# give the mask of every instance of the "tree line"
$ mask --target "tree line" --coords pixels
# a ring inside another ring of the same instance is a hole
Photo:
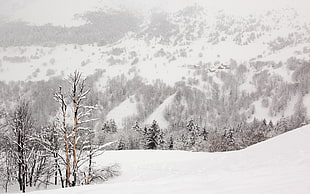
[[[160,124],[155,120],[150,124],[143,127],[137,122],[133,125],[131,129],[126,131],[123,130],[111,132],[106,132],[113,136],[114,140],[117,140],[118,144],[111,148],[112,149],[120,150],[133,149],[148,149],[171,150],[201,151],[206,152],[221,152],[239,150],[289,131],[298,127],[308,124],[307,122],[296,123],[295,118],[293,117],[284,117],[275,123],[271,121],[267,122],[266,119],[260,120],[254,118],[252,122],[241,122],[235,125],[228,125],[224,127],[202,127],[198,125],[198,122],[192,119],[188,120],[185,125],[177,130],[169,130],[160,128]]]
[[[66,85],[60,86],[54,90],[53,98],[58,104],[57,117],[46,126],[41,126],[37,124],[32,114],[34,110],[31,103],[25,99],[20,98],[12,113],[8,113],[1,108],[1,151],[1,167],[0,180],[5,191],[8,192],[9,186],[18,184],[21,192],[26,192],[26,187],[47,186],[52,184],[61,186],[62,188],[75,186],[83,184],[89,184],[96,181],[103,181],[113,176],[117,175],[119,170],[117,165],[109,166],[105,168],[94,168],[94,157],[101,155],[104,151],[104,145],[98,146],[93,143],[93,138],[95,134],[94,129],[90,127],[89,123],[94,122],[92,112],[96,107],[85,103],[91,90],[86,87],[86,80],[80,72],[76,71],[68,77]]]

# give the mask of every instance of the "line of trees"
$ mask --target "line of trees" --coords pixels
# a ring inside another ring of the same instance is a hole
[[[31,102],[24,99],[20,99],[13,112],[7,114],[5,110],[0,109],[1,149],[0,147],[1,160],[0,180],[5,191],[8,192],[9,186],[18,184],[21,192],[26,192],[26,187],[33,187],[43,185],[47,186],[51,184],[58,185],[63,188],[85,184],[89,184],[95,181],[103,181],[112,176],[117,175],[119,170],[117,165],[110,166],[106,168],[95,168],[93,159],[104,152],[104,145],[100,146],[94,145],[94,131],[90,123],[95,121],[92,113],[96,107],[87,105],[85,102],[90,92],[86,85],[86,80],[79,71],[75,71],[73,74],[69,75],[66,86],[59,86],[53,97],[59,106],[59,110],[55,120],[48,126],[38,126],[35,121]]]
[[[212,128],[199,126],[197,122],[192,119],[189,120],[184,127],[181,127],[177,130],[165,130],[160,128],[160,123],[154,120],[151,125],[147,125],[142,128],[138,122],[128,131],[116,131],[113,135],[115,139],[118,139],[118,145],[110,149],[122,150],[127,149],[149,149],[172,150],[172,149],[179,150],[196,151],[221,152],[239,150],[286,132],[296,128],[308,124],[304,122],[300,123],[296,126],[295,118],[293,117],[287,118],[283,117],[275,124],[271,121],[267,122],[265,119],[259,120],[255,118],[252,122],[241,122],[235,125],[227,126],[219,128],[215,127]]]

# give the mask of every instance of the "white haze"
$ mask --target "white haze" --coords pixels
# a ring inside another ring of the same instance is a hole
[[[137,12],[162,11],[174,12],[188,6],[197,4],[198,5],[206,7],[210,11],[217,11],[221,10],[234,15],[239,15],[258,14],[267,10],[293,8],[300,14],[310,20],[310,13],[307,8],[310,7],[310,1],[304,0],[256,0],[252,1],[246,0],[184,0],[106,0],[37,0],[0,0],[0,20],[9,21],[25,21],[32,24],[41,25],[49,23],[56,25],[76,26],[83,24],[83,21],[79,21],[73,18],[75,14],[82,13],[88,10],[109,9],[125,9]]]

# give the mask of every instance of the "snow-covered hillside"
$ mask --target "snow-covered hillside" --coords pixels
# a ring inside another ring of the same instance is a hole
[[[221,153],[202,153],[178,151],[108,151],[97,159],[96,164],[98,166],[115,163],[119,163],[122,171],[121,175],[101,185],[94,185],[65,189],[42,191],[34,192],[38,194],[42,193],[77,193],[104,193],[111,194],[136,193],[165,194],[163,193],[188,194],[192,193],[229,194],[233,193],[244,194],[278,193],[285,194],[308,194],[310,191],[310,153],[309,149],[310,143],[310,124],[274,138],[250,147],[240,151]]]
[[[155,120],[161,124],[160,127],[167,129],[169,126],[169,122],[163,117],[165,109],[167,108],[174,99],[175,95],[171,95],[166,99],[165,100],[151,115],[147,118],[144,124],[147,125],[151,124],[153,121],[154,120]]]
[[[134,96],[131,96],[123,102],[109,112],[106,117],[106,120],[114,120],[117,126],[121,128],[125,127],[124,126],[124,124],[123,124],[128,117],[134,116],[138,113],[137,112],[136,104]]]
[[[309,85],[310,37],[309,13],[304,11],[309,3],[304,0],[269,1],[249,2],[242,0],[231,2],[227,1],[181,0],[175,1],[151,0],[147,2],[140,0],[114,1],[110,0],[72,1],[74,0],[46,2],[48,0],[16,0],[3,3],[0,12],[4,17],[0,22],[0,80],[7,84],[11,81],[39,82],[43,80],[62,79],[77,69],[87,76],[96,74],[91,87],[96,93],[104,92],[94,103],[101,104],[97,101],[102,100],[105,106],[101,106],[102,119],[115,119],[119,128],[131,128],[128,118],[135,119],[144,124],[150,123],[154,119],[159,120],[159,125],[165,128],[179,125],[190,118],[198,120],[200,125],[213,126],[217,123],[223,125],[260,119],[276,122],[281,118],[299,114],[303,123],[310,116]],[[109,95],[119,87],[108,82],[118,78],[123,75],[125,83],[135,79],[140,80],[136,85],[148,84],[153,86],[159,80],[168,86],[171,92],[155,90],[151,92],[157,93],[157,101],[149,106],[146,102],[156,95],[147,96],[147,87],[123,88],[121,92]],[[178,90],[181,94],[181,103],[171,95]],[[165,101],[169,101],[169,107],[165,105],[159,106]],[[130,96],[135,96],[130,103],[126,99]],[[137,100],[144,99],[143,103]],[[179,116],[174,112],[178,110]],[[124,118],[127,124],[123,124]]]
[[[240,15],[240,10],[250,10],[251,5],[240,0],[232,5],[224,1],[215,3],[199,1],[195,2],[183,0],[178,7],[177,3],[169,2],[169,6],[164,5],[160,11],[156,11],[163,1],[153,2],[144,6],[149,7],[147,13],[143,12],[133,5],[144,5],[141,0],[136,0],[120,2],[91,0],[86,2],[81,0],[75,1],[70,0],[50,2],[32,0],[28,2],[21,0],[15,0],[11,2],[4,2],[0,12],[4,16],[2,21],[0,20],[1,29],[0,52],[0,80],[8,81],[15,80],[44,80],[57,76],[64,76],[76,68],[88,75],[94,73],[97,69],[105,70],[105,75],[111,77],[122,74],[129,76],[130,74],[137,73],[150,81],[160,79],[171,85],[183,79],[194,77],[194,69],[207,68],[211,75],[218,68],[223,68],[222,64],[229,67],[231,59],[241,63],[246,62],[265,61],[284,62],[291,57],[309,60],[309,21],[300,8],[306,2],[301,1],[299,6],[288,1],[273,9],[273,4],[262,2],[256,3],[265,8],[258,13],[254,12]],[[73,23],[67,26],[74,26],[76,22],[83,22],[77,27],[67,27],[62,22],[67,23],[70,19]],[[248,7],[237,11],[234,7],[240,5]],[[174,4],[175,10],[165,10],[166,7],[172,7]],[[56,6],[61,8],[54,12]],[[289,8],[285,7],[286,4],[290,4]],[[218,7],[215,11],[212,6]],[[103,34],[96,33],[101,30]],[[10,11],[14,7],[16,11]],[[222,9],[218,8],[222,4]]]

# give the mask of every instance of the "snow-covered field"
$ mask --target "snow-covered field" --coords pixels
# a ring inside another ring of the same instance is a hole
[[[180,151],[109,151],[99,157],[96,163],[98,166],[116,162],[120,164],[122,173],[121,176],[115,178],[103,184],[84,186],[73,188],[54,190],[37,191],[36,194],[45,193],[71,194],[87,193],[97,194],[101,193],[110,194],[142,194],[146,193],[151,194],[165,193],[170,194],[174,193],[181,194],[211,194],[215,193],[220,194],[230,194],[234,193],[241,194],[260,194],[264,193],[281,194],[306,194],[310,193],[310,140],[310,125],[308,125],[255,145],[240,151],[221,153],[200,153]]]

